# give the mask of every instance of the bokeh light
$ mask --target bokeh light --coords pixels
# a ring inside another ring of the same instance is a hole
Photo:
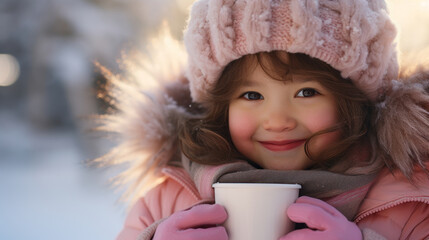
[[[0,86],[3,87],[9,86],[16,82],[18,78],[20,72],[20,68],[18,62],[14,56],[7,54],[0,54]]]

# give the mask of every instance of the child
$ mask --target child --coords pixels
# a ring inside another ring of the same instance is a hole
[[[429,73],[422,70],[402,80],[398,80],[398,67],[394,40],[396,32],[382,0],[200,0],[194,3],[184,39],[189,59],[186,69],[186,77],[164,87],[166,94],[153,92],[147,94],[149,100],[131,114],[138,123],[125,126],[127,121],[121,123],[127,128],[138,125],[130,134],[136,137],[133,146],[136,151],[146,151],[135,164],[133,170],[124,175],[136,174],[135,188],[139,189],[154,176],[158,179],[155,186],[137,201],[128,216],[118,239],[228,239],[227,231],[220,225],[228,218],[224,208],[213,203],[213,192],[211,185],[215,182],[253,182],[298,183],[302,185],[301,196],[285,213],[293,221],[307,225],[285,235],[280,239],[427,239],[429,235],[429,133]],[[125,153],[118,148],[117,155]]]

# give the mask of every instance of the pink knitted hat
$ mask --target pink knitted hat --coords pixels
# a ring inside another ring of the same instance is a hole
[[[184,36],[184,40],[189,56],[189,65],[186,73],[190,83],[192,97],[194,101],[201,102],[208,89],[212,88],[228,63],[245,55],[260,52],[267,52],[275,50],[282,50],[292,53],[303,53],[323,61],[340,71],[343,77],[352,79],[356,86],[366,93],[369,98],[375,101],[383,91],[383,83],[397,77],[398,67],[394,39],[397,31],[389,18],[384,0],[198,0],[193,5],[189,22]]]

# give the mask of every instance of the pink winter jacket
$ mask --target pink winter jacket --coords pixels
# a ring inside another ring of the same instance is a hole
[[[419,169],[416,174],[421,181],[417,182],[417,188],[409,183],[406,178],[398,172],[392,174],[387,170],[383,170],[375,181],[362,203],[355,220],[357,224],[363,231],[364,239],[410,239],[414,240],[429,239],[429,178]],[[212,201],[214,199],[202,199],[192,180],[184,169],[176,167],[165,167],[162,172],[168,177],[165,181],[150,191],[135,204],[126,219],[124,227],[118,236],[116,240],[149,239],[156,228],[156,222],[169,216],[173,213],[203,202]]]

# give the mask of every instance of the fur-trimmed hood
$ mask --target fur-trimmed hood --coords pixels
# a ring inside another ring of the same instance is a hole
[[[186,55],[183,45],[172,37],[166,27],[158,37],[149,42],[147,52],[143,54],[136,52],[123,56],[121,60],[123,73],[119,75],[114,74],[106,68],[97,63],[98,67],[107,80],[103,97],[110,104],[111,108],[107,113],[97,118],[98,124],[97,130],[111,134],[118,144],[107,153],[94,161],[100,166],[124,165],[125,170],[114,179],[114,186],[126,186],[126,190],[123,196],[124,200],[133,202],[148,190],[162,181],[161,167],[177,159],[177,130],[179,123],[185,121],[191,114],[187,109],[191,103],[189,89],[183,72],[186,61]]]
[[[411,179],[413,166],[417,164],[422,168],[426,170],[424,162],[429,159],[429,69],[425,70],[421,68],[415,71],[411,76],[392,81],[384,101],[380,102],[376,105],[376,117],[374,123],[378,143],[382,150],[383,160],[390,169],[398,168],[407,178]]]
[[[186,64],[186,56],[183,45],[164,32],[163,38],[152,41],[152,50],[144,56],[126,56],[123,60],[125,73],[120,76],[114,75],[106,69],[100,66],[101,71],[109,80],[107,87],[108,95],[115,110],[99,117],[100,123],[99,130],[114,133],[117,137],[118,145],[109,152],[95,161],[108,165],[126,164],[126,170],[120,174],[116,180],[116,184],[128,186],[125,195],[126,200],[133,202],[149,189],[163,180],[160,170],[167,164],[180,163],[180,155],[177,136],[179,124],[193,115],[190,111],[191,102],[188,83],[184,77],[183,71]],[[411,76],[396,80],[388,87],[387,95],[383,101],[376,104],[376,115],[373,124],[379,146],[382,151],[381,155],[387,167],[391,169],[400,169],[410,180],[412,176],[412,166],[419,165],[425,170],[424,162],[429,158],[429,70],[418,69]]]

